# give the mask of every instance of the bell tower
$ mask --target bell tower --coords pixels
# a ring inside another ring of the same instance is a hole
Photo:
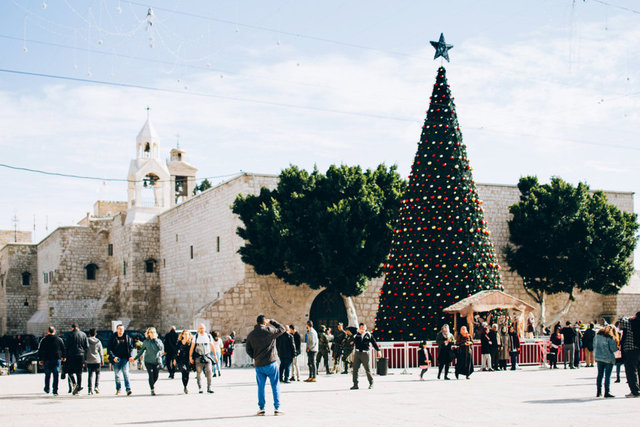
[[[195,186],[195,178],[197,169],[186,161],[186,154],[185,150],[181,149],[178,141],[176,148],[173,148],[170,153],[170,158],[167,163],[168,170],[171,176],[171,187],[173,190],[173,196],[171,200],[171,207],[183,202],[192,196]]]
[[[166,165],[159,158],[159,138],[151,122],[148,107],[147,110],[147,119],[136,139],[136,158],[131,160],[128,175],[128,207],[126,223],[145,223],[157,221],[156,216],[173,205],[171,190],[171,177]]]

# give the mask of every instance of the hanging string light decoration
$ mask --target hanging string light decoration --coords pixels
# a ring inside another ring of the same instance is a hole
[[[497,259],[475,183],[460,129],[444,66],[439,67],[421,137],[409,178],[409,185],[401,203],[395,227],[388,262],[385,266],[385,281],[381,290],[374,334],[382,341],[434,339],[439,327],[446,322],[452,325],[452,317],[442,312],[444,308],[481,290],[495,289],[503,290]]]

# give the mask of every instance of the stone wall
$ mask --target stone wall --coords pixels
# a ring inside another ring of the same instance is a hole
[[[122,320],[129,328],[142,329],[152,325],[163,331],[171,325],[192,328],[201,322],[225,335],[235,329],[241,338],[253,327],[256,315],[261,313],[301,327],[308,318],[312,303],[321,291],[304,286],[289,286],[273,276],[260,276],[242,261],[237,251],[244,243],[235,233],[241,223],[230,209],[237,194],[257,194],[263,186],[272,189],[277,185],[277,176],[246,174],[210,189],[168,210],[146,223],[127,222],[128,212],[124,211],[112,216],[106,214],[122,207],[122,202],[96,202],[94,215],[83,219],[84,225],[58,228],[37,245],[7,243],[0,251],[0,330],[39,333],[49,324],[65,330],[75,320],[83,327],[110,328],[112,320]],[[509,272],[502,251],[508,240],[508,206],[519,200],[519,190],[514,186],[479,184],[478,190],[499,261],[506,292],[533,304],[517,274]],[[639,309],[640,297],[638,292],[606,297],[587,292],[576,292],[576,300],[563,320],[594,320],[605,314],[632,314]],[[366,291],[352,300],[359,318],[373,329],[383,277],[371,281]],[[609,201],[626,210],[633,211],[633,194],[608,192]],[[550,296],[547,302],[548,319],[565,304],[566,295]],[[32,273],[32,285],[23,288],[16,278],[26,269]],[[95,280],[87,280],[85,267],[92,263],[98,266]],[[0,231],[0,243],[9,238],[13,241],[13,231]],[[30,232],[20,232],[19,238],[31,240]],[[146,260],[151,263],[153,271],[147,272]]]
[[[5,244],[10,243],[32,243],[32,231],[24,231],[4,230],[0,230],[0,248],[2,248]]]
[[[201,322],[225,335],[235,329],[241,337],[252,328],[257,314],[263,313],[283,321],[302,325],[308,318],[311,305],[319,292],[304,286],[289,286],[273,276],[258,276],[250,266],[245,266],[236,252],[243,243],[234,232],[241,223],[231,212],[230,207],[237,194],[256,194],[262,185],[273,189],[277,183],[277,177],[245,175],[212,189],[185,203],[160,215],[160,242],[163,266],[161,274],[162,290],[162,325],[165,329],[172,324],[185,327],[192,327]],[[516,186],[479,184],[478,188],[492,240],[502,268],[501,272],[506,292],[528,302],[533,302],[522,286],[522,282],[517,274],[509,272],[501,249],[508,243],[508,206],[519,201],[519,192]],[[598,318],[603,312],[604,297],[588,292],[576,292],[576,300],[563,320],[590,320]],[[352,299],[359,318],[373,328],[378,305],[379,293],[384,281],[382,277],[371,281],[363,294]],[[631,193],[607,193],[610,201],[623,209],[633,210]],[[549,296],[547,304],[548,319],[564,305],[567,295]],[[218,236],[221,243],[220,252],[216,252]],[[194,246],[194,259],[190,257],[190,246]]]
[[[81,328],[86,328],[96,326],[95,317],[100,308],[100,301],[105,284],[109,279],[109,272],[106,266],[106,239],[104,233],[97,233],[89,227],[76,226],[58,228],[39,245],[40,250],[39,257],[39,279],[41,292],[46,295],[47,302],[40,307],[48,311],[47,316],[49,322],[61,330],[67,330],[73,322],[78,322]],[[95,272],[95,281],[87,278],[87,267],[91,264],[95,264],[98,268]]]
[[[243,175],[223,184],[212,188],[185,202],[159,215],[161,260],[160,279],[162,284],[162,320],[161,324],[164,329],[173,324],[190,327],[201,321],[211,325],[219,321],[212,317],[206,319],[205,312],[235,286],[245,283],[246,267],[236,252],[244,243],[236,234],[237,227],[241,225],[240,220],[231,212],[231,205],[238,194],[257,194],[263,186],[273,188],[277,182],[274,176]],[[255,322],[255,314],[251,313],[242,324],[251,325]],[[245,292],[241,288],[235,292]],[[245,306],[240,306],[243,313]]]
[[[8,243],[0,249],[0,335],[7,333],[12,334],[24,333],[26,329],[26,323],[37,309],[38,303],[37,262],[37,247],[33,244]],[[23,284],[23,272],[29,272],[28,286]]]
[[[623,294],[621,295],[617,295],[616,298],[617,302],[616,313],[618,317],[629,317],[633,316],[638,312],[640,312],[640,294]]]
[[[100,221],[92,221],[92,226],[97,232],[105,234],[106,238],[103,250],[105,254],[109,273],[109,279],[105,284],[102,294],[99,318],[101,323],[105,327],[110,327],[111,320],[123,320],[127,326],[136,329],[142,329],[159,323],[161,310],[159,272],[161,268],[159,245],[159,230],[157,222],[142,224],[126,224],[126,213],[122,212],[111,219]],[[153,267],[153,272],[146,272],[146,263],[149,259]],[[112,244],[112,255],[108,255],[108,244]]]
[[[127,210],[128,204],[126,201],[95,201],[93,208],[94,209],[93,216],[98,218],[107,217],[113,217],[119,213]]]
[[[511,218],[507,207],[518,202],[520,194],[517,186],[478,184],[479,197],[483,202],[483,207],[491,236],[501,268],[501,274],[505,292],[538,307],[532,297],[528,295],[522,284],[522,279],[516,273],[510,272],[503,253],[503,248],[508,244],[509,234],[507,221]],[[585,322],[599,319],[603,313],[608,312],[604,305],[606,297],[589,291],[576,291],[575,299],[566,315],[560,318],[561,322],[581,320]],[[609,202],[623,210],[633,212],[633,193],[611,192],[605,192]],[[546,320],[550,320],[554,314],[560,311],[567,301],[568,296],[564,294],[547,296],[546,307]],[[536,318],[539,314],[539,308],[534,314]]]

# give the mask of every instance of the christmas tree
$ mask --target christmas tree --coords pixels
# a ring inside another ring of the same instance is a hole
[[[384,341],[434,339],[439,328],[445,323],[452,325],[452,316],[441,311],[445,308],[479,291],[491,289],[503,290],[494,248],[490,240],[482,206],[473,178],[444,67],[439,67],[437,76],[417,152],[410,175],[408,188],[401,202],[388,262],[385,266],[385,281],[381,291],[375,329],[376,338]]]

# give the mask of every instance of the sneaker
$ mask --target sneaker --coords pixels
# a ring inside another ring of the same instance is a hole
[[[132,393],[131,389],[127,389],[126,392],[127,396],[130,396]]]
[[[265,416],[265,411],[264,409],[260,409],[257,413],[256,415],[259,416]]]
[[[207,393],[212,394],[214,393],[214,391],[210,389],[207,389]]]
[[[98,388],[95,388],[94,393],[96,394],[100,394],[100,392]]]
[[[58,393],[57,392],[53,392],[53,396],[58,396]]]
[[[117,390],[115,394],[117,396],[121,394],[121,391],[119,390]]]
[[[184,390],[184,394],[188,394],[188,388],[185,387]]]
[[[203,394],[203,391],[200,387],[199,392],[199,394]]]
[[[49,392],[45,387],[44,392],[45,394],[49,394]]]
[[[373,383],[370,383],[368,389],[372,389],[373,387]]]
[[[155,392],[152,388],[151,390],[151,395],[154,396],[157,394]]]
[[[636,398],[640,397],[640,394],[639,394],[630,393],[624,396],[627,398]]]
[[[617,378],[615,381],[615,383],[620,383],[620,378]]]
[[[90,388],[88,391],[88,395],[92,395],[93,393],[93,392]]]
[[[351,387],[350,390],[358,390],[359,388],[359,386],[357,385],[355,385]]]
[[[274,416],[277,416],[284,415],[284,414],[281,410],[277,409],[275,409],[274,412]]]
[[[313,378],[312,379],[311,377],[310,382],[316,382],[317,381],[315,377]]]
[[[613,398],[616,397],[608,392],[606,392],[604,396],[606,398]]]

